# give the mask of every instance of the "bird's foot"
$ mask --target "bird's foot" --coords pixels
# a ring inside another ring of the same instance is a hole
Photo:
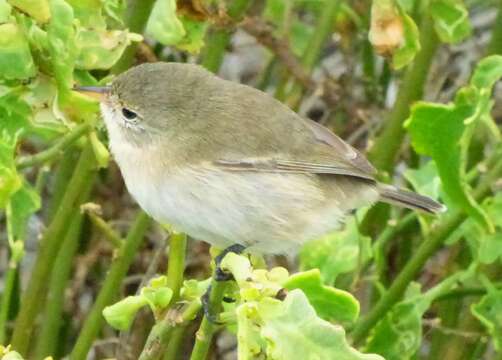
[[[225,256],[229,253],[241,254],[245,250],[245,246],[239,244],[235,244],[226,248],[219,254],[215,258],[215,268],[214,279],[217,281],[224,281],[233,280],[232,274],[225,271],[221,268],[221,263]]]
[[[231,252],[237,254],[241,254],[245,249],[244,245],[236,244],[226,248],[219,254],[215,258],[215,270],[213,275],[213,279],[218,282],[222,281],[226,281],[233,280],[232,274],[226,271],[221,268],[221,262],[226,255]],[[204,314],[208,321],[214,324],[219,325],[223,324],[218,320],[218,314],[213,313],[210,308],[210,302],[212,287],[210,285],[202,297],[201,300]]]

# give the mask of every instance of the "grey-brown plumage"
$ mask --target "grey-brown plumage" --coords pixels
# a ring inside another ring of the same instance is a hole
[[[286,252],[309,240],[336,228],[348,211],[379,200],[429,212],[443,211],[443,206],[426,197],[375,182],[375,169],[360,153],[321,125],[303,118],[267,94],[250,87],[220,79],[197,65],[168,63],[139,65],[116,78],[101,107],[109,132],[111,149],[120,167],[129,190],[143,208],[157,220],[169,223],[195,237],[220,246],[238,243],[266,252]]]

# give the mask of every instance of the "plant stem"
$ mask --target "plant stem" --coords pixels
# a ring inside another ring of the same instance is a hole
[[[195,342],[190,359],[191,360],[205,360],[214,334],[217,328],[217,326],[210,321],[206,316],[204,316],[195,337]],[[219,312],[224,293],[226,286],[226,282],[214,280],[214,274],[211,282],[209,304],[209,312],[212,314],[216,314]]]
[[[306,71],[310,73],[314,67],[318,60],[326,40],[332,31],[335,21],[335,17],[340,6],[340,0],[331,0],[326,2],[326,4],[312,36],[309,40],[309,44],[302,57],[302,63]],[[299,105],[303,92],[303,88],[299,82],[295,81],[292,88],[287,97],[287,104],[294,109]]]
[[[210,33],[204,53],[203,53],[201,65],[210,71],[215,73],[219,70],[225,54],[225,51],[229,43],[232,32],[226,28],[219,28]],[[249,0],[233,0],[230,4],[228,11],[230,18],[234,20],[238,20],[243,15],[251,1]]]
[[[75,360],[85,360],[88,352],[93,342],[104,322],[102,311],[107,305],[111,304],[116,296],[119,292],[123,279],[126,275],[130,265],[133,260],[136,253],[152,220],[142,211],[139,212],[125,240],[113,262],[94,303],[88,315],[80,332],[75,345],[70,355],[70,359]]]
[[[185,234],[171,231],[170,238],[169,254],[168,258],[167,285],[173,292],[173,296],[171,302],[171,304],[175,303],[179,298],[180,291],[183,281],[185,262],[187,238]]]
[[[156,0],[128,0],[128,6],[125,17],[125,22],[130,32],[143,34],[146,25],[154,4]],[[138,45],[137,43],[131,43],[125,50],[118,62],[112,67],[111,72],[114,74],[118,74],[130,68],[134,61],[134,59]]]
[[[487,55],[498,54],[502,54],[502,0],[498,0],[499,6],[497,17],[494,24],[492,28],[491,40],[487,48]]]
[[[455,229],[463,223],[467,218],[466,214],[456,211],[445,217],[443,221],[433,230],[429,236],[418,248],[411,259],[404,267],[395,280],[371,311],[357,323],[351,335],[355,344],[361,343],[370,331],[377,323],[391,308],[402,296],[408,285],[416,276],[420,271],[426,262],[437,250]],[[502,175],[502,161],[499,159],[492,169],[488,172],[486,176],[479,184],[474,194],[475,198],[480,201],[490,193],[492,184],[498,177]],[[499,156],[498,150],[493,156]]]
[[[375,261],[377,269],[377,273],[381,275],[383,274],[384,264],[385,260],[384,251],[388,243],[399,233],[410,225],[413,224],[417,217],[416,213],[411,212],[399,220],[399,221],[395,226],[387,225],[385,228],[375,241],[373,245],[373,249],[375,256]],[[369,260],[368,258],[367,262],[368,264]]]
[[[65,298],[64,293],[70,277],[74,257],[78,248],[83,218],[83,216],[79,208],[75,208],[71,218],[70,224],[61,247],[54,263],[54,268],[52,272],[48,290],[44,317],[37,341],[35,356],[38,359],[54,354],[58,344],[59,333],[60,331]],[[91,190],[94,179],[91,180],[84,189],[79,203],[83,203],[87,201]],[[91,176],[95,177],[95,173]]]
[[[97,215],[92,212],[88,212],[87,214],[92,223],[96,228],[100,230],[107,240],[112,244],[114,248],[118,248],[122,246],[123,241],[119,235],[107,222]]]
[[[384,123],[384,127],[381,133],[375,139],[374,144],[370,149],[368,153],[368,157],[379,171],[385,172],[390,175],[392,171],[395,160],[402,144],[405,133],[403,124],[409,115],[412,103],[420,99],[422,95],[428,72],[438,45],[438,41],[431,18],[427,15],[425,15],[420,27],[421,31],[420,41],[422,48],[416,56],[413,64],[408,69],[405,74],[399,89],[397,98],[393,108]]]
[[[44,222],[50,223],[53,219],[58,209],[62,199],[63,198],[69,182],[75,169],[80,153],[76,146],[72,146],[67,149],[62,157],[58,162],[58,164],[55,170],[53,188],[47,208],[48,210]]]
[[[189,321],[193,320],[201,308],[201,304],[198,299],[191,302],[182,312],[181,319],[178,323],[172,320],[178,317],[174,316],[167,316],[160,322],[155,325],[149,335],[144,348],[138,360],[153,360],[158,358],[163,353],[164,349],[163,344],[166,344],[168,339],[172,337],[173,329],[183,328]]]
[[[44,299],[44,291],[46,283],[46,279],[50,276],[56,256],[61,245],[62,238],[61,234],[66,228],[72,213],[72,209],[79,205],[77,202],[83,191],[92,179],[92,173],[96,171],[94,154],[91,146],[87,143],[80,157],[65,194],[55,215],[53,220],[45,232],[39,243],[39,249],[36,261],[32,271],[28,285],[23,295],[21,307],[16,320],[13,336],[11,341],[13,348],[21,354],[26,355],[29,347],[30,337],[39,309]]]
[[[170,304],[171,305],[178,301],[183,280],[184,270],[185,265],[184,262],[186,254],[186,248],[187,238],[185,234],[177,232],[173,230],[170,230],[169,244],[170,242],[168,258],[167,281],[167,286],[174,292]],[[148,338],[155,343],[155,350],[145,350],[153,346],[147,342],[142,353],[149,354],[155,352],[159,354],[164,351],[171,339],[170,337],[171,331],[170,329],[168,333],[162,335],[160,341],[158,335],[159,329],[156,324],[151,331]],[[169,321],[170,314],[168,312],[159,324]],[[161,329],[165,324],[160,326]]]
[[[62,152],[76,141],[81,137],[92,129],[92,124],[88,121],[77,126],[61,137],[53,146],[48,149],[34,155],[21,157],[16,161],[16,165],[18,169],[22,169],[36,165],[42,164],[50,161],[62,154]]]
[[[182,342],[186,329],[186,325],[184,326],[178,326],[174,328],[170,336],[169,342],[167,346],[163,360],[175,360],[179,358],[179,349],[182,344]]]
[[[5,275],[2,296],[0,304],[0,344],[7,344],[6,331],[6,327],[11,306],[12,295],[17,275],[18,269],[18,262],[11,260],[9,260],[8,268]]]

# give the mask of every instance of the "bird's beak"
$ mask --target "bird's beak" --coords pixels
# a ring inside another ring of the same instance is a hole
[[[109,86],[76,86],[72,89],[75,91],[80,92],[96,99],[99,101],[103,101],[106,96],[110,93],[111,89]]]

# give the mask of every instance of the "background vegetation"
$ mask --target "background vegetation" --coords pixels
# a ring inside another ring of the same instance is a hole
[[[501,92],[493,89],[502,74],[502,15],[501,0],[357,0],[191,0],[0,0],[0,266],[1,276],[0,339],[2,359],[85,358],[150,359],[253,359],[493,359],[502,357],[502,150],[500,145],[502,117]],[[71,90],[74,85],[105,85],[113,76],[139,63],[154,61],[197,62],[221,76],[263,89],[302,114],[326,125],[359,149],[366,150],[382,181],[404,185],[448,204],[447,213],[433,217],[383,205],[358,211],[341,230],[306,245],[297,259],[278,257],[257,260],[232,254],[223,263],[237,281],[214,284],[209,307],[218,312],[223,304],[219,325],[202,317],[200,298],[212,280],[208,245],[162,229],[138,209],[127,193],[116,165],[110,160],[96,102]]]

